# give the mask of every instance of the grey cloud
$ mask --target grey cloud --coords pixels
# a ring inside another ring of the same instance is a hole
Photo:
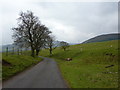
[[[118,13],[117,15],[118,9],[118,4],[114,2],[92,2],[88,3],[89,2],[85,3],[45,3],[41,5],[41,3],[39,3],[39,6],[43,6],[45,9],[45,10],[49,12],[48,18],[51,19],[53,18],[60,21],[60,22],[66,26],[73,26],[75,30],[79,35],[77,33],[75,37],[74,35],[72,36],[77,38],[76,39],[80,39],[81,41],[85,38],[89,38],[93,35],[97,35],[107,33],[111,33],[116,32],[118,31],[117,26],[117,21]],[[90,35],[90,37],[85,37],[85,35],[84,34],[84,38],[78,37],[83,34],[83,33],[87,35],[86,36]],[[74,40],[76,41],[78,40]]]
[[[3,16],[3,18],[5,18],[4,15],[7,16],[8,16],[7,14],[11,15],[12,18],[8,21],[7,20],[3,23],[5,24],[9,24],[7,23],[12,22],[10,26],[6,28],[4,24],[3,28],[6,29],[7,29],[13,26],[15,26],[14,25],[16,18],[21,10],[31,10],[36,14],[34,15],[38,16],[43,24],[47,25],[59,41],[60,40],[64,40],[70,42],[81,42],[94,36],[102,34],[107,33],[117,32],[118,28],[117,30],[118,23],[117,25],[118,17],[118,3],[112,2],[59,2],[61,3],[55,2],[39,2],[41,3],[36,2],[38,3],[25,4],[21,3],[17,8],[17,5],[12,7],[9,7],[11,6],[5,8],[5,11],[2,12]],[[9,33],[10,33],[10,31],[8,31]],[[6,35],[8,34],[3,34]],[[13,14],[13,18],[12,16]],[[15,9],[12,9],[13,8]],[[11,35],[12,33],[10,34]]]

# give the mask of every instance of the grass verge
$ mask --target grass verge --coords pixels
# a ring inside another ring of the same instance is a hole
[[[33,66],[39,62],[43,60],[42,59],[38,57],[33,58],[33,57],[26,55],[9,55],[7,56],[3,54],[2,57],[2,64],[3,62],[2,69],[2,80],[6,80],[15,75],[18,73],[23,71],[29,67]]]

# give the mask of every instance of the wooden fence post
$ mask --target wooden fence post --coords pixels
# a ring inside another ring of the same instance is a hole
[[[13,56],[14,54],[14,46],[13,48]]]
[[[22,54],[22,47],[21,49],[21,56]]]
[[[8,47],[6,47],[6,56],[8,56]]]
[[[18,56],[19,54],[19,47],[18,49]]]

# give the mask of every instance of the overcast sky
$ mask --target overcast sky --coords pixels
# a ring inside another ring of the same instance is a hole
[[[0,8],[0,29],[2,33],[2,40],[0,40],[0,44],[6,45],[4,44],[9,44],[13,43],[12,34],[13,33],[11,29],[12,27],[16,27],[17,25],[17,20],[16,20],[19,16],[20,11],[26,12],[26,10],[30,10],[37,16],[38,16],[42,24],[45,24],[53,33],[57,40],[64,41],[66,41],[70,43],[80,43],[92,37],[103,34],[112,33],[117,33],[118,31],[118,3],[116,2],[104,2],[106,1],[102,2],[104,0],[98,0],[98,2],[93,1],[93,0],[90,2],[79,2],[75,0],[74,1],[74,2],[71,0],[64,2],[66,1],[61,0],[61,2],[58,2],[58,0],[55,2],[52,0],[52,2],[47,0],[46,1],[34,0],[4,0],[0,2],[1,3]],[[118,1],[116,0],[111,0],[114,1]]]

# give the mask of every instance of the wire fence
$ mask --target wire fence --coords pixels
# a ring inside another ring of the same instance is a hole
[[[31,49],[27,48],[19,48],[11,47],[13,48],[9,47],[11,48],[7,47],[3,50],[5,51],[3,52],[6,56],[11,55],[24,55],[29,53],[27,52]]]

